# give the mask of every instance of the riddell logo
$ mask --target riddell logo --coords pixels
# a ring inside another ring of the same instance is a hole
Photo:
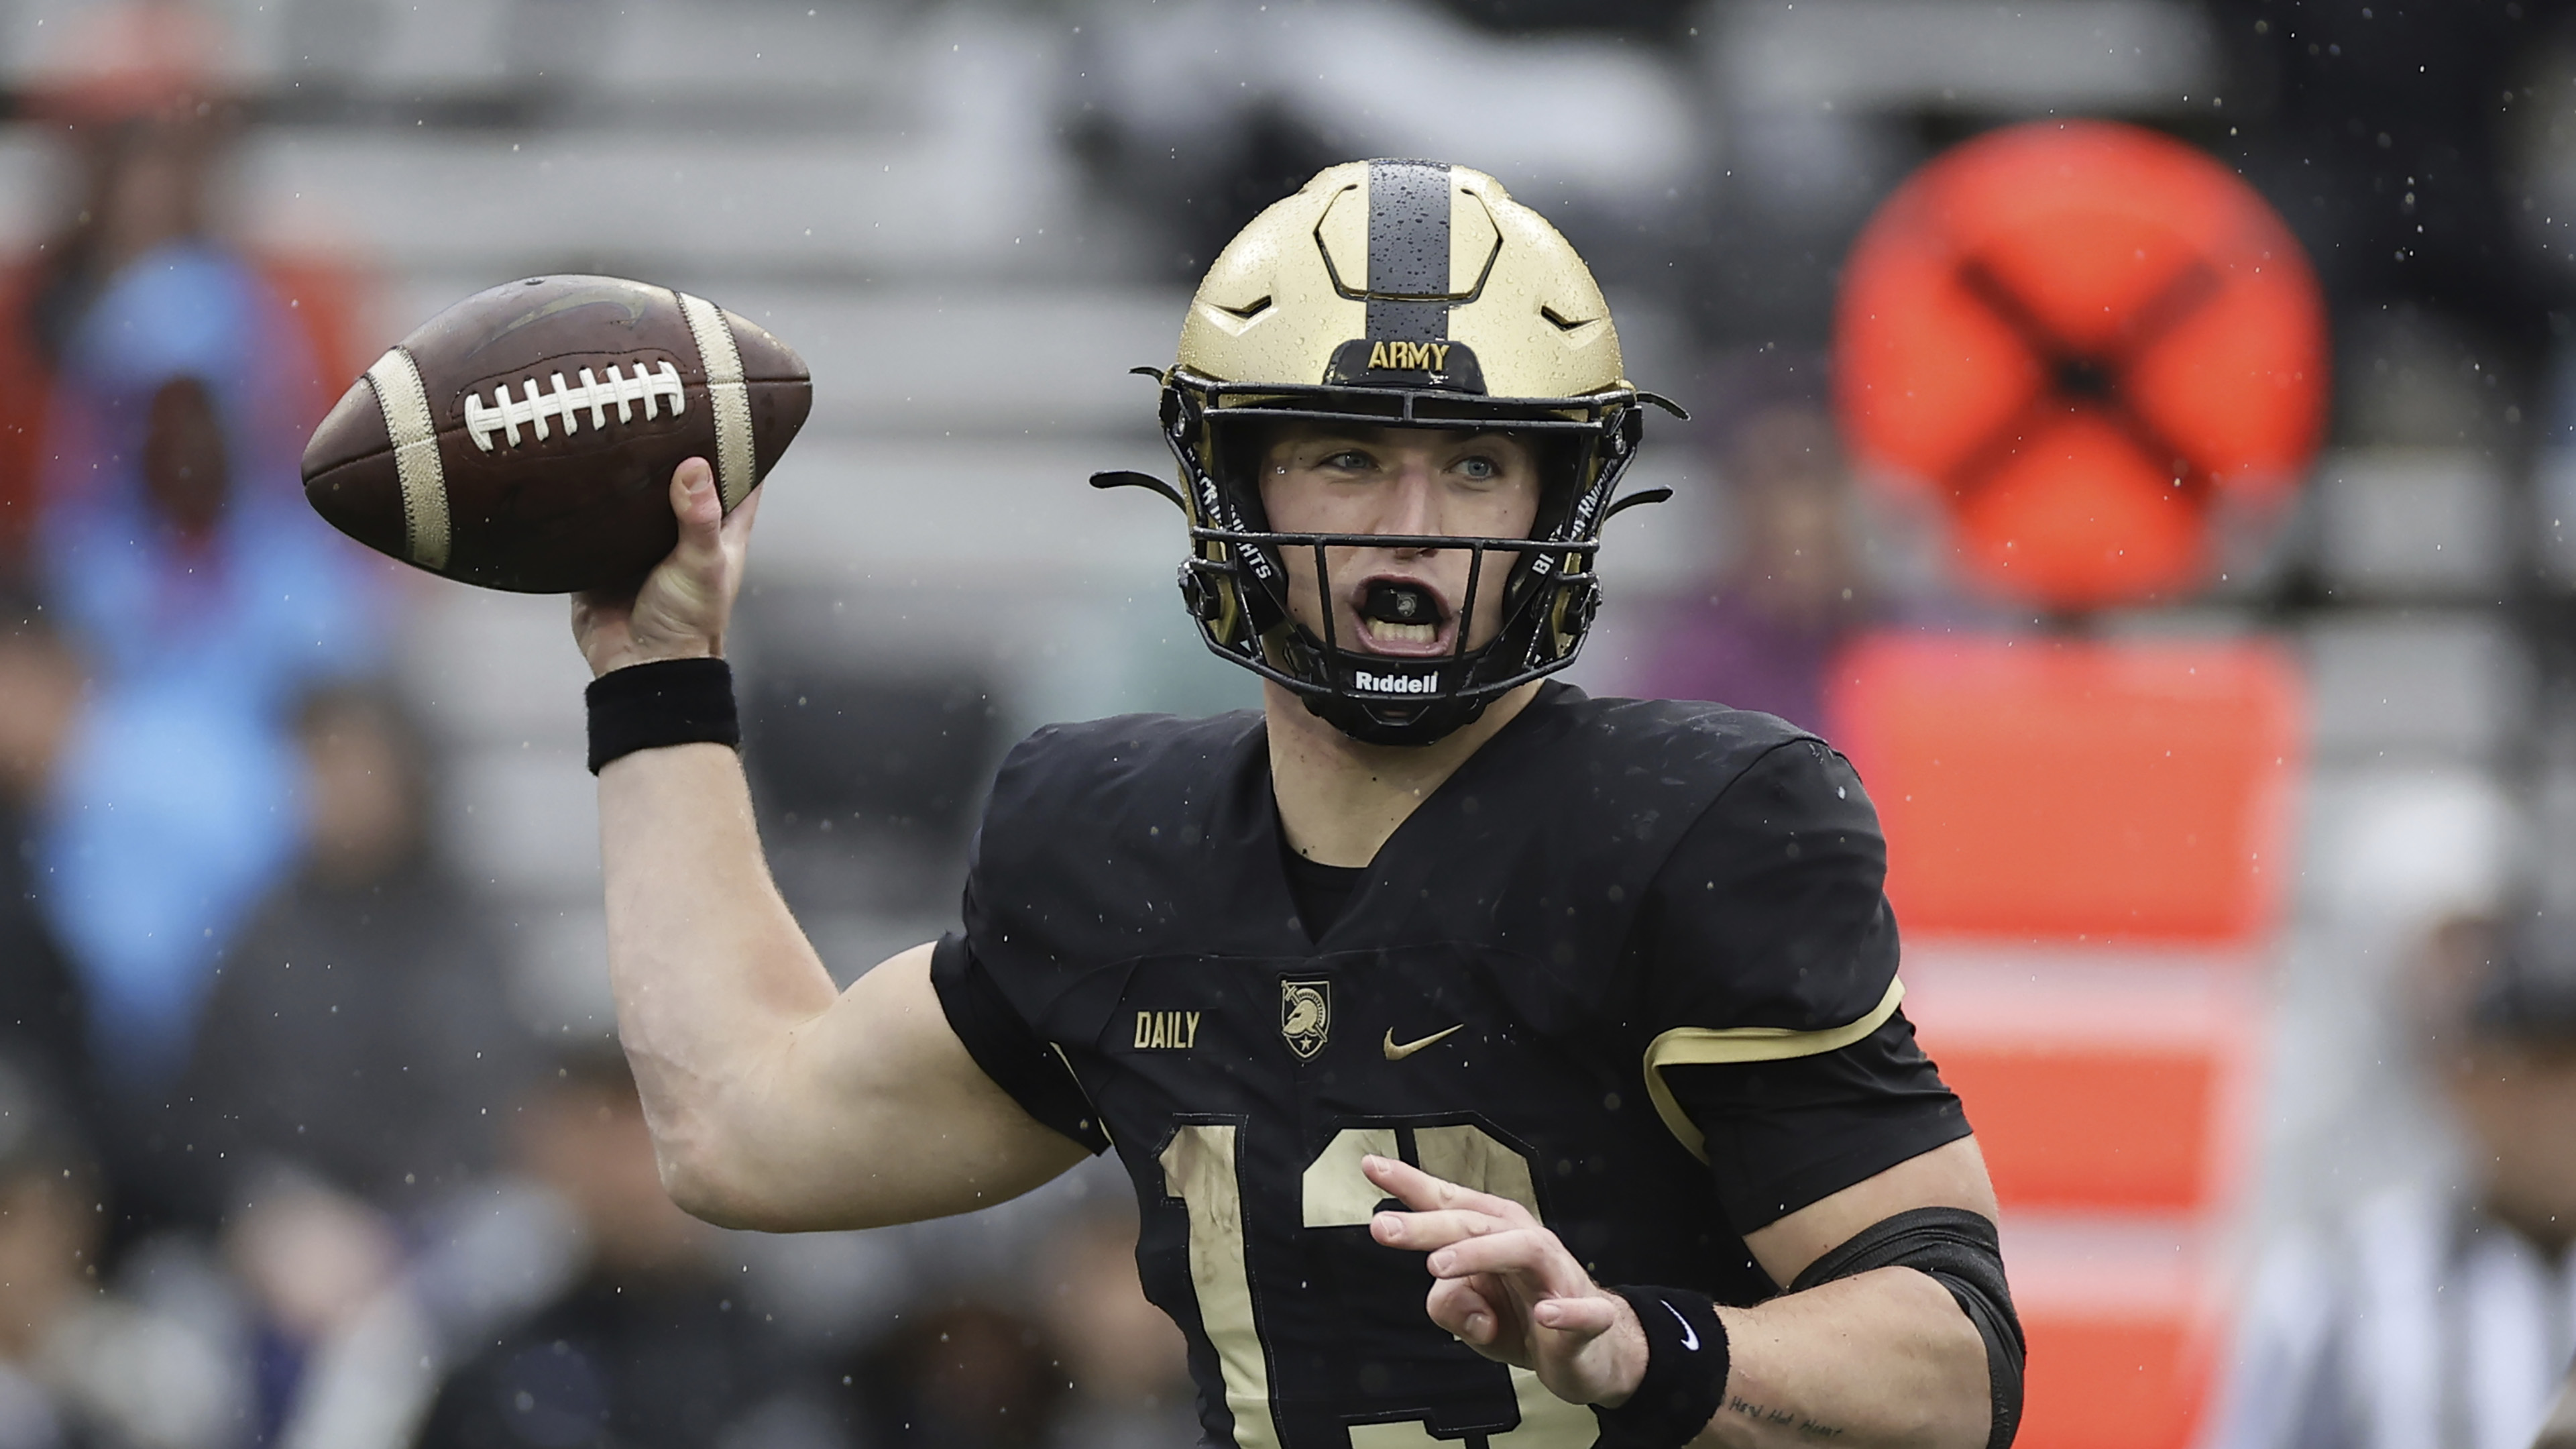
[[[1435,676],[1376,675],[1362,669],[1355,672],[1355,687],[1362,690],[1390,693],[1411,694],[1428,694],[1434,692]]]

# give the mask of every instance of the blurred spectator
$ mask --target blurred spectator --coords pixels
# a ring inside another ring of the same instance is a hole
[[[366,1204],[323,1185],[279,1171],[256,1190],[223,1230],[224,1259],[248,1296],[251,1312],[255,1442],[266,1444],[332,1443],[336,1449],[391,1449],[402,1442],[430,1386],[418,1369],[434,1343],[402,1284],[400,1244],[391,1222]],[[376,1434],[359,1434],[343,1421],[332,1438],[320,1439],[309,1428],[316,1406],[348,1372],[333,1373],[333,1357],[347,1358],[346,1345],[386,1318],[399,1351],[391,1377],[376,1371],[360,1387],[392,1427]]]
[[[51,387],[93,305],[145,257],[195,252],[216,257],[240,279],[263,339],[245,354],[256,380],[249,392],[260,410],[244,422],[293,447],[330,399],[327,393],[360,366],[349,347],[358,283],[347,265],[325,258],[238,255],[217,240],[221,166],[239,129],[240,108],[217,72],[230,46],[214,16],[181,0],[138,0],[84,8],[38,36],[53,38],[22,93],[27,112],[62,149],[66,176],[52,233],[24,259],[0,260],[0,580],[19,574],[38,525],[48,456],[59,447],[49,415]]]
[[[72,175],[61,197],[63,216],[33,256],[0,270],[0,566],[13,570],[34,529],[47,396],[72,332],[105,282],[142,253],[203,231],[205,163],[222,123],[211,107],[200,117],[196,101],[213,98],[202,71],[213,48],[204,23],[176,5],[118,7],[94,22],[29,94],[30,109],[57,125],[53,133],[67,143]]]
[[[16,1069],[0,1063],[0,1444],[12,1449],[215,1449],[238,1441],[241,1389],[220,1348],[187,1322],[99,1289],[97,1255],[102,1225],[96,1173],[67,1118]]]
[[[858,1444],[883,1449],[1187,1449],[1202,1439],[1180,1331],[1143,1294],[1135,1267],[1136,1221],[1122,1191],[1095,1202],[1079,1192],[1025,1203],[1052,1223],[1028,1242],[997,1255],[1026,1268],[1008,1281],[952,1263],[949,1283],[925,1292],[842,1370],[846,1418]],[[987,1243],[972,1268],[987,1268],[995,1245]]]
[[[27,579],[94,670],[94,695],[60,757],[40,816],[39,899],[88,1001],[87,1048],[114,1094],[145,1099],[175,1073],[215,957],[293,857],[295,825],[286,714],[311,683],[363,668],[378,651],[369,569],[302,504],[295,466],[305,431],[323,404],[316,314],[216,234],[216,175],[237,111],[215,78],[224,38],[211,17],[180,0],[141,0],[71,15],[28,84],[28,107],[70,145],[77,177],[61,231],[0,289],[0,556],[32,540]]]
[[[567,1289],[463,1363],[440,1389],[418,1441],[419,1449],[504,1449],[511,1445],[615,1445],[625,1449],[704,1449],[773,1416],[791,1388],[768,1327],[736,1300],[737,1287],[713,1268],[713,1231],[679,1211],[663,1190],[639,1102],[622,1058],[610,1047],[569,1058],[517,1114],[515,1151],[521,1170],[550,1186],[571,1208],[588,1246],[584,1271]]]
[[[1706,596],[1682,605],[1669,620],[1647,670],[1645,692],[1662,697],[1711,700],[1774,714],[1808,729],[1822,728],[1820,692],[1828,663],[1845,641],[1874,618],[1876,605],[1855,543],[1852,492],[1832,423],[1820,407],[1798,402],[1758,412],[1736,432],[1725,466],[1738,546]]]
[[[349,1449],[404,1443],[430,1389],[443,1316],[420,1298],[450,1292],[460,1268],[453,1253],[406,1262],[405,1233],[422,1232],[496,1168],[501,1126],[529,1080],[532,1050],[503,1006],[502,948],[465,892],[427,847],[425,752],[392,699],[363,689],[334,689],[309,700],[299,723],[308,860],[225,959],[186,1074],[170,1098],[117,1103],[108,1157],[121,1194],[117,1236],[130,1242],[167,1226],[224,1224],[225,1257],[247,1291],[258,1367],[255,1420],[265,1441]]]
[[[229,1207],[242,1199],[241,1188],[284,1168],[406,1220],[498,1166],[500,1126],[530,1080],[534,1047],[505,1007],[504,952],[485,911],[428,846],[426,751],[394,701],[381,693],[345,688],[314,696],[300,718],[306,851],[302,872],[273,898],[225,958],[173,1110],[184,1120],[171,1135],[197,1173],[215,1175],[194,1190]]]
[[[2429,1066],[2463,1132],[2467,1181],[2454,1193],[2430,1183],[2364,1204],[2346,1220],[2282,1244],[2262,1265],[2246,1310],[2229,1399],[2214,1443],[2224,1449],[2406,1445],[2435,1449],[2507,1449],[2530,1444],[2547,1417],[2576,1349],[2576,1279],[2567,1249],[2576,1232],[2576,963],[2534,916],[2525,930],[2507,931],[2488,921],[2453,920],[2437,930],[2418,980],[2414,1018]]]
[[[1187,1372],[1184,1338],[1172,1320],[1144,1297],[1135,1263],[1136,1227],[1132,1211],[1092,1211],[1072,1216],[1046,1244],[1037,1261],[1053,1269],[1055,1282],[1040,1285],[1039,1315],[1049,1338],[1060,1348],[1071,1391],[1058,1410],[1051,1449],[1187,1449],[1200,1441],[1194,1390]]]
[[[286,727],[293,702],[315,683],[369,668],[380,649],[373,581],[356,550],[329,533],[301,502],[289,449],[245,423],[257,415],[263,338],[242,276],[219,256],[183,247],[136,261],[93,306],[74,338],[52,433],[61,483],[43,523],[45,585],[55,616],[95,662],[94,696],[56,781],[43,857],[45,904],[91,1001],[90,1046],[113,1093],[140,1100],[165,1087],[178,1068],[217,957],[290,863],[297,843],[293,752]]]
[[[1036,1324],[1007,1308],[969,1298],[908,1315],[905,1326],[870,1349],[850,1377],[862,1408],[860,1441],[874,1449],[1050,1449],[1050,1418],[1064,1396],[1066,1381],[1059,1358]]]
[[[86,1083],[86,1059],[82,1047],[83,1015],[77,985],[37,901],[36,859],[38,818],[58,761],[79,715],[85,685],[83,667],[66,642],[31,602],[0,595],[0,1048],[35,1070],[57,1096],[68,1098]]]

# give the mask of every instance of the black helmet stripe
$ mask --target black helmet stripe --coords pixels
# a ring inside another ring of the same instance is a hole
[[[1452,170],[1449,164],[1406,160],[1373,160],[1368,169],[1368,258],[1366,334],[1368,341],[1435,341],[1447,338],[1450,281]]]

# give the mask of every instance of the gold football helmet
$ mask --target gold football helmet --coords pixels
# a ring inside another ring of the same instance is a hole
[[[1333,166],[1260,214],[1221,252],[1192,299],[1173,368],[1159,372],[1162,428],[1182,470],[1179,490],[1135,472],[1096,475],[1095,486],[1153,486],[1187,513],[1193,550],[1179,577],[1185,600],[1212,652],[1296,691],[1316,714],[1362,741],[1427,744],[1474,720],[1496,696],[1573,662],[1597,607],[1600,589],[1593,563],[1603,522],[1622,507],[1668,496],[1665,489],[1612,498],[1642,434],[1641,403],[1681,410],[1627,382],[1609,308],[1583,261],[1554,227],[1481,171],[1431,161],[1378,160]],[[1255,480],[1256,421],[1299,419],[1517,433],[1536,443],[1547,482],[1530,537],[1394,540],[1386,536],[1272,532]],[[1327,549],[1396,542],[1472,551],[1463,616],[1473,617],[1479,587],[1505,589],[1503,627],[1493,640],[1470,650],[1464,628],[1447,658],[1399,661],[1342,647],[1326,609],[1322,639],[1291,619],[1281,550],[1310,548],[1324,597],[1332,597]]]

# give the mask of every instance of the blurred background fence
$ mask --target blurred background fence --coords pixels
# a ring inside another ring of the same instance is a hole
[[[1486,169],[1557,222],[1601,273],[1637,380],[1694,408],[1638,465],[1677,498],[1609,526],[1610,605],[1575,679],[1591,690],[1720,698],[1863,735],[1904,684],[1837,685],[1859,640],[2151,643],[2257,660],[2246,740],[2288,741],[2234,787],[2281,821],[2261,907],[2182,969],[2124,975],[2137,951],[1993,922],[1921,952],[1926,1041],[1992,1086],[2006,1159],[2038,1041],[2151,1083],[2135,1141],[2186,1176],[2068,1200],[2037,1157],[2005,1232],[2051,1302],[2144,1304],[2159,1328],[2033,1361],[2091,1364],[2025,1444],[2288,1443],[2295,1423],[2441,1426],[2372,1442],[2521,1444],[2567,1361],[2576,1319],[2552,1197],[2576,1172],[2566,1080],[2576,868],[2576,7],[2542,0],[1428,0],[1247,4],[971,0],[316,0],[117,6],[0,3],[0,530],[12,627],[0,656],[12,881],[0,931],[14,1120],[52,1124],[0,1142],[1,1197],[91,1162],[114,1207],[105,1224],[16,1213],[37,1254],[105,1266],[115,1313],[31,1308],[1,1334],[0,1443],[22,1397],[68,1444],[467,1443],[487,1402],[640,1402],[605,1289],[687,1263],[683,1340],[724,1382],[669,1443],[1191,1443],[1172,1347],[1116,1266],[1122,1184],[1088,1169],[1014,1211],[867,1238],[704,1238],[652,1215],[633,1152],[573,1153],[547,1123],[631,1116],[610,1064],[593,798],[563,604],[400,577],[318,529],[294,494],[300,432],[378,350],[457,297],[523,273],[602,270],[680,286],[772,327],[812,364],[815,417],[768,487],[738,642],[754,784],[782,885],[840,977],[950,924],[966,834],[999,751],[1045,719],[1251,704],[1250,679],[1205,656],[1169,592],[1181,529],[1154,499],[1082,486],[1095,468],[1163,466],[1141,365],[1168,362],[1189,285],[1236,226],[1325,163],[1365,155],[1432,155]],[[2215,157],[2278,211],[2321,284],[2331,349],[2325,445],[2278,508],[2212,514],[2208,576],[2074,612],[1992,588],[1939,508],[1848,459],[1833,416],[1835,308],[1853,241],[1902,180],[1948,148],[2004,125],[2053,117],[2128,121]],[[2431,1378],[2372,1388],[2335,1305],[2439,1289],[2481,1305]],[[2349,1283],[2347,1244],[2376,1231],[2421,1249],[2414,1279]],[[577,1384],[519,1352],[551,1332],[607,1346]]]

